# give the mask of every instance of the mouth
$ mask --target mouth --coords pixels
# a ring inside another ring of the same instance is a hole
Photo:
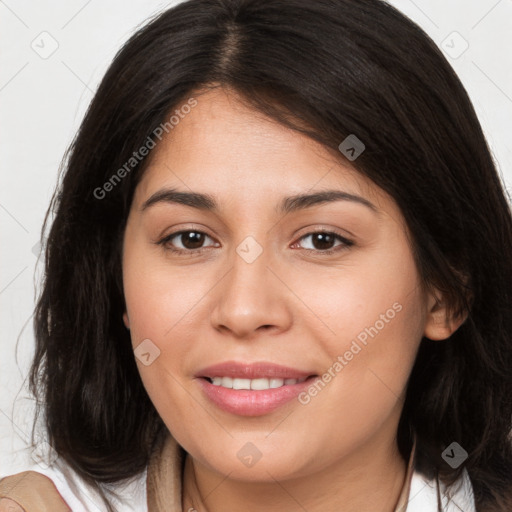
[[[294,380],[306,379],[315,374],[313,371],[302,370],[278,364],[263,361],[251,363],[246,363],[234,361],[227,361],[204,368],[197,372],[195,376],[210,379],[219,378],[223,379],[226,378],[247,380],[270,379]]]
[[[304,382],[310,377],[314,377],[314,375],[307,377],[303,377],[298,379],[290,378],[286,379],[278,378],[265,377],[254,379],[238,378],[234,378],[227,376],[217,376],[212,378],[206,377],[209,382],[215,386],[220,386],[227,389],[242,390],[253,390],[257,391],[281,388],[279,387],[293,385]]]
[[[319,375],[311,371],[305,371],[271,363],[264,362],[250,363],[241,363],[229,361],[200,370],[195,376],[199,382],[203,392],[211,404],[227,412],[241,416],[260,416],[271,412],[289,402],[316,379]]]

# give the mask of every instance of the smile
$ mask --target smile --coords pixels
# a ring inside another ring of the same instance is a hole
[[[233,361],[227,361],[200,370],[195,376],[204,396],[211,405],[226,412],[240,416],[259,416],[270,413],[288,403],[298,396],[302,391],[310,385],[312,380],[319,376],[312,371],[306,371],[266,362],[244,363]]]
[[[242,390],[263,390],[280,388],[285,385],[294,385],[305,381],[306,377],[298,379],[263,378],[252,379],[238,378],[234,378],[225,376],[227,377],[215,377],[210,381],[214,385],[229,389]]]

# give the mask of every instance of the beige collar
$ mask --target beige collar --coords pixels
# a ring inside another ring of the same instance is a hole
[[[169,510],[178,511],[182,511],[182,482],[183,466],[185,458],[185,452],[171,435],[167,433],[167,437],[161,438],[155,448],[149,463],[147,471],[147,496],[148,512],[165,512]]]
[[[160,440],[148,465],[147,478],[147,503],[149,512],[182,511],[182,476],[186,453],[170,434]],[[394,512],[405,512],[408,504],[411,481],[414,471],[414,459],[416,447],[416,438],[414,438],[406,473],[405,481]]]
[[[416,450],[416,434],[413,437],[413,442],[410,454],[403,486],[394,512],[406,512],[407,507],[409,500],[410,491],[411,483],[414,472],[414,462]]]

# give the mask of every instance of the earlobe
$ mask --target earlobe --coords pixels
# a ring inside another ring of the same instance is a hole
[[[123,321],[125,325],[125,326],[129,331],[130,327],[129,319],[127,313],[128,312],[124,312],[123,317]]]
[[[424,332],[424,337],[433,340],[443,340],[448,338],[463,324],[467,317],[467,313],[456,317],[451,315],[444,300],[440,299],[436,296],[429,294],[427,314]]]

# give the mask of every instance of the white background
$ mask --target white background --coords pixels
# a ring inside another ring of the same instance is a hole
[[[52,0],[25,2],[13,0],[0,0],[0,113],[1,117],[0,158],[2,184],[0,188],[0,437],[0,475],[21,470],[28,457],[25,447],[29,438],[31,423],[31,399],[23,387],[33,348],[32,316],[35,285],[41,274],[41,265],[37,259],[41,224],[55,185],[60,161],[77,128],[99,82],[115,53],[136,27],[153,14],[178,2],[147,0],[132,1],[120,0]],[[437,44],[453,54],[448,58],[468,91],[482,124],[504,182],[512,191],[512,14],[512,0],[394,0],[390,2],[424,28]],[[470,47],[457,57],[466,40]],[[49,56],[44,54],[52,49],[52,45],[59,47]]]

